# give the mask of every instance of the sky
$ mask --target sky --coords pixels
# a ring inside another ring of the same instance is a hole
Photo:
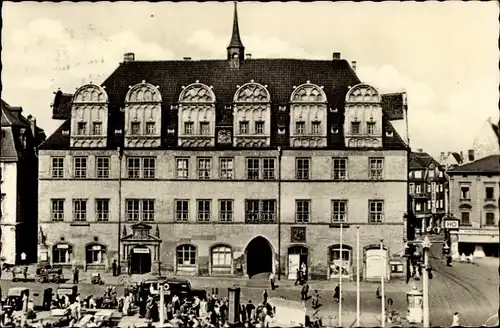
[[[435,156],[442,152],[466,150],[478,143],[491,142],[492,132],[484,128],[488,119],[498,122],[498,93],[499,77],[498,26],[499,8],[497,2],[398,2],[388,1],[383,3],[327,2],[302,3],[296,2],[239,2],[238,9],[241,36],[247,52],[255,58],[285,58],[332,59],[332,52],[341,52],[342,58],[357,62],[357,73],[362,81],[372,84],[381,92],[406,91],[408,96],[408,117],[411,148],[424,150]],[[101,2],[59,3],[26,1],[20,3],[4,2],[2,10],[2,99],[14,106],[23,106],[24,115],[33,114],[49,136],[62,122],[51,119],[51,104],[57,89],[71,94],[80,86],[89,82],[100,83],[116,69],[125,52],[134,52],[137,60],[179,60],[187,56],[193,59],[224,59],[232,28],[233,2],[195,3]]]

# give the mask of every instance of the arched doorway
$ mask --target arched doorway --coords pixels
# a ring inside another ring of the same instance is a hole
[[[273,252],[270,243],[264,237],[258,236],[251,241],[248,245],[246,249],[247,269],[247,273],[249,277],[262,273],[268,273],[273,272]]]
[[[293,280],[297,279],[297,270],[301,269],[303,263],[304,264],[307,272],[308,270],[308,249],[303,246],[291,246],[288,250],[288,279]]]
[[[149,248],[145,246],[136,246],[131,249],[130,260],[130,274],[142,274],[151,272],[151,267],[152,263],[151,258],[151,253]]]

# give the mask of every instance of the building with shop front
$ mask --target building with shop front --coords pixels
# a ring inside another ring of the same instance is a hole
[[[453,217],[459,219],[459,231],[451,231],[451,246],[452,256],[457,258],[462,254],[468,255],[472,254],[476,257],[493,256],[499,256],[500,241],[499,236],[499,212],[500,155],[491,155],[447,171],[450,177],[450,206]]]
[[[441,227],[443,218],[447,214],[448,202],[448,177],[447,179],[445,168],[436,161],[432,156],[420,149],[415,152],[411,152],[409,164],[409,194],[411,198],[411,206],[414,216],[417,221],[415,225],[420,231],[429,231],[437,227]]]
[[[404,252],[405,214],[407,208],[408,148],[391,124],[391,120],[401,120],[403,108],[384,106],[377,88],[361,82],[352,66],[336,52],[331,60],[259,59],[246,57],[240,37],[236,9],[232,37],[224,60],[139,61],[133,54],[127,54],[116,70],[100,85],[85,84],[74,95],[57,92],[54,103],[53,117],[64,121],[41,149],[39,210],[44,259],[59,265],[78,264],[88,269],[105,270],[116,259],[123,270],[133,273],[154,272],[183,275],[254,275],[273,271],[284,278],[293,279],[300,264],[306,262],[310,278],[355,277],[356,227],[360,230],[361,273],[365,279],[375,279],[381,275],[380,254],[387,258],[387,277],[403,275],[401,256]],[[343,247],[340,243],[340,224],[343,228]],[[380,239],[384,241],[384,251],[380,250]]]
[[[37,228],[37,190],[38,160],[36,154],[36,147],[46,138],[43,130],[36,125],[36,121],[30,114],[27,118],[22,115],[23,108],[10,105],[2,100],[1,107],[0,172],[0,257],[2,262],[8,264],[15,264],[31,262],[36,262],[37,242],[36,244]]]

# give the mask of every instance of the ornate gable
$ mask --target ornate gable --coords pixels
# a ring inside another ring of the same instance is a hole
[[[71,120],[71,136],[70,141],[71,147],[80,148],[101,148],[106,147],[107,139],[108,115],[108,96],[104,89],[100,86],[90,83],[77,89],[72,99]]]
[[[143,81],[133,86],[129,86],[129,90],[125,98],[125,147],[136,148],[146,148],[159,147],[161,143],[161,109],[162,97],[159,88]]]
[[[251,80],[250,82],[242,86],[238,86],[233,98],[234,103],[233,114],[233,135],[234,133],[233,145],[237,147],[248,147],[257,148],[270,146],[271,113],[270,96],[266,86],[262,85]]]
[[[216,96],[210,87],[197,81],[183,88],[179,96],[178,134],[178,145],[185,147],[206,147],[215,145],[215,125],[216,107],[215,109]]]
[[[327,97],[322,87],[307,81],[306,83],[294,88],[294,90],[291,94],[290,99],[291,104],[290,111],[290,147],[327,147]]]
[[[374,87],[367,84],[361,83],[351,88],[346,95],[344,132],[345,146],[352,148],[379,148],[383,146],[382,141],[383,127],[381,98],[379,93]]]

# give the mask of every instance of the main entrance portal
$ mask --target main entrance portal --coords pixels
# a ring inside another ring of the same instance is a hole
[[[264,237],[258,236],[251,241],[248,245],[246,249],[247,267],[247,273],[249,277],[253,276],[260,273],[268,273],[272,272],[273,258],[272,249],[270,243]]]
[[[137,246],[132,248],[130,256],[130,274],[142,274],[151,272],[151,267],[152,263],[151,258],[151,254],[149,248],[142,246]]]

